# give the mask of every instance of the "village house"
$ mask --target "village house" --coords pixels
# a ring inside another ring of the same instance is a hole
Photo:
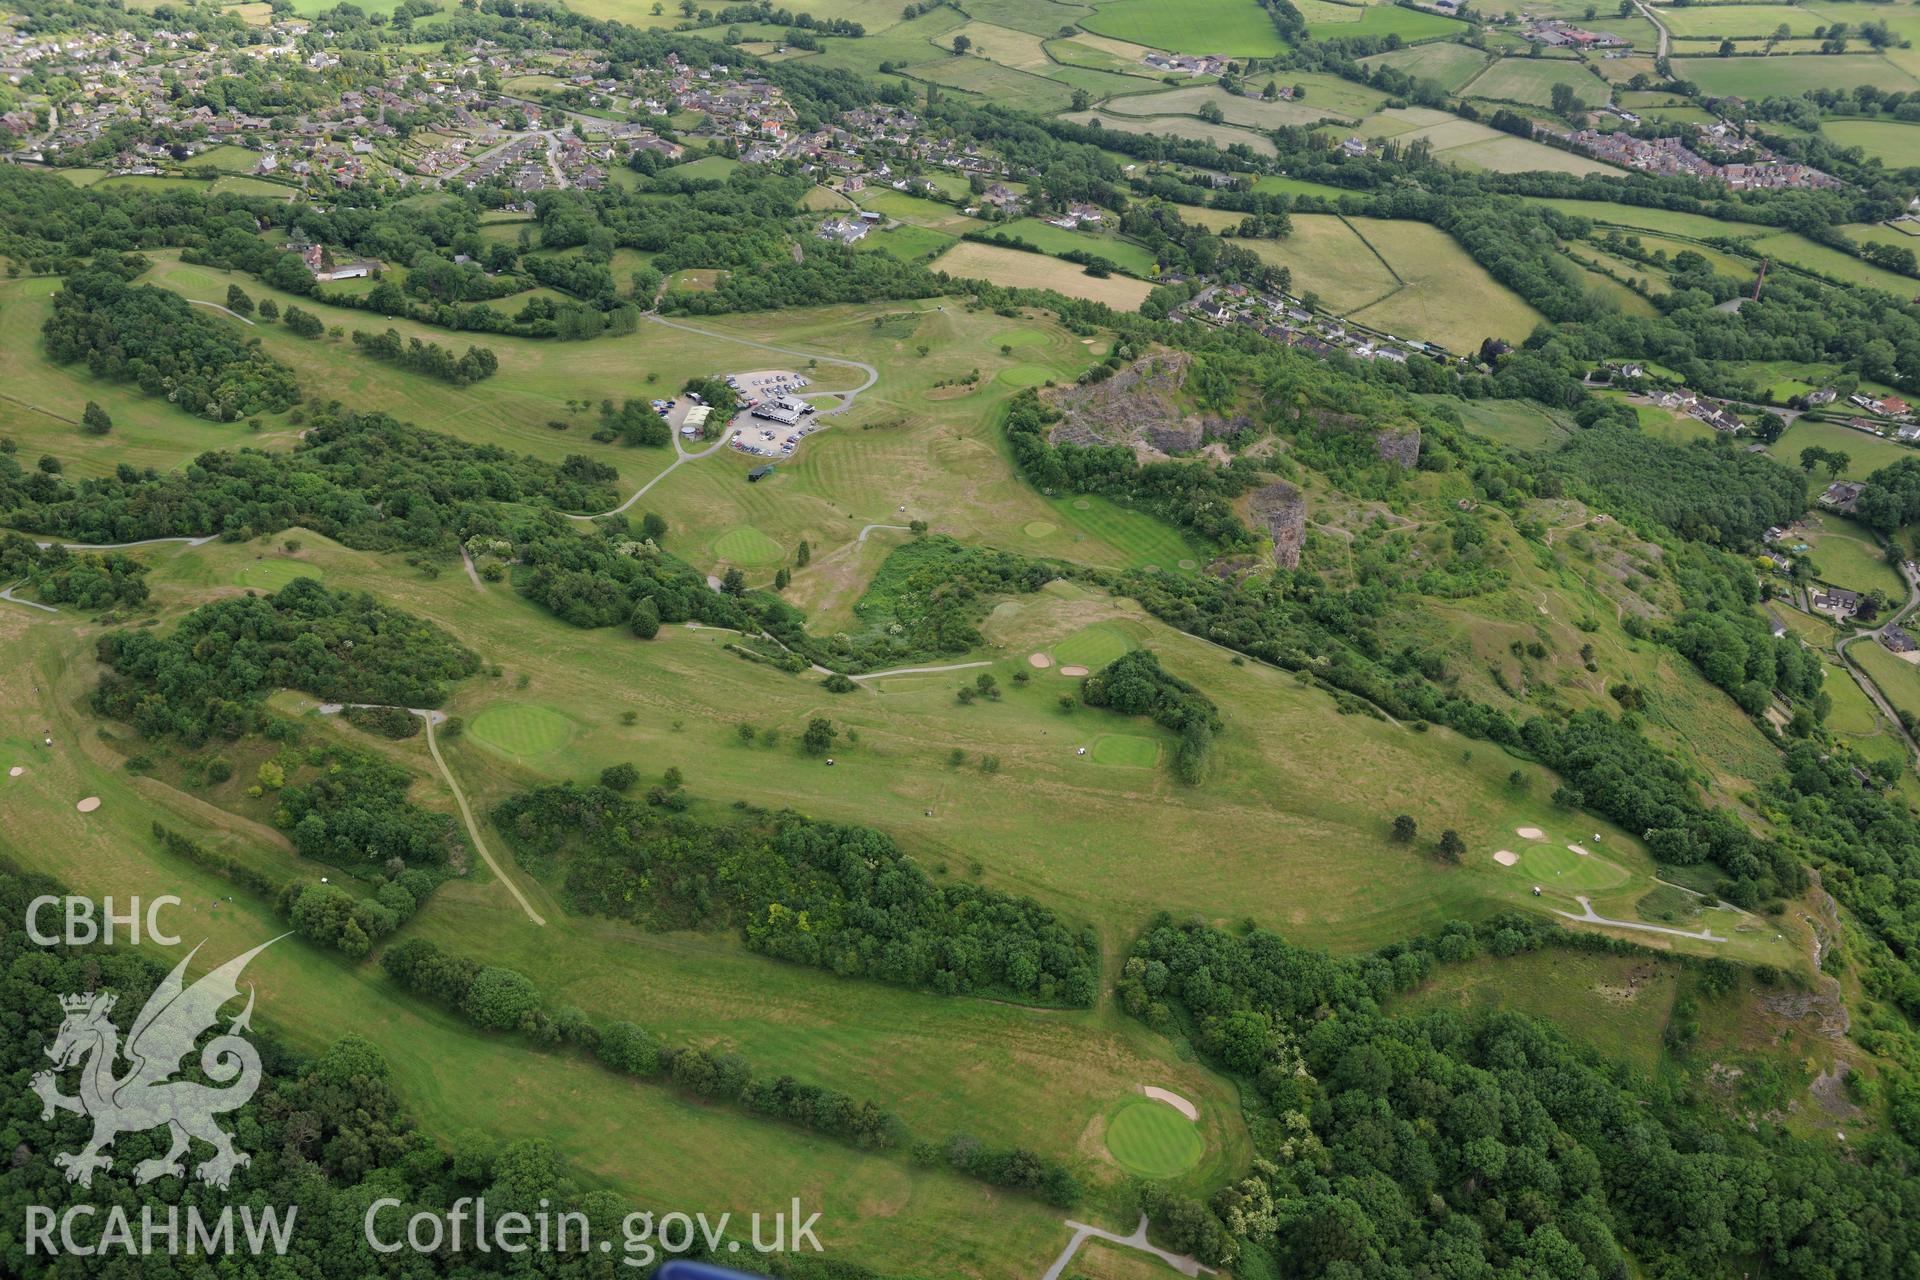
[[[1810,601],[1814,610],[1830,614],[1837,619],[1853,616],[1858,610],[1862,598],[1859,593],[1836,587],[1819,587],[1811,594]]]
[[[1846,513],[1852,512],[1859,497],[1866,487],[1863,483],[1854,481],[1837,481],[1829,486],[1822,494],[1819,500],[1821,505]]]

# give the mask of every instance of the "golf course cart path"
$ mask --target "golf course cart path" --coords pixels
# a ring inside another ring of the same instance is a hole
[[[56,607],[42,603],[18,598],[13,593],[15,589],[25,584],[22,580],[0,591],[0,599],[5,601],[50,613],[59,613]]]
[[[1190,1256],[1174,1254],[1152,1245],[1147,1240],[1148,1217],[1143,1213],[1133,1235],[1124,1237],[1105,1229],[1066,1219],[1066,1224],[1074,1233],[1063,1251],[1043,1275],[1042,1280],[1058,1280],[1084,1240],[1091,1237],[1148,1254],[1162,1261],[1185,1276],[1194,1277],[1203,1274],[1217,1274],[1214,1269],[1204,1266]]]
[[[476,849],[488,867],[506,888],[534,924],[544,926],[547,922],[534,908],[515,881],[495,858],[485,843],[464,793],[438,749],[435,726],[448,718],[439,710],[416,708],[399,708],[421,718],[425,723],[428,749],[453,795],[468,833]],[[395,709],[379,704],[320,703],[316,709],[323,715],[336,715],[349,707],[373,709]]]
[[[1555,909],[1556,913],[1576,922],[1597,924],[1602,926],[1651,932],[1695,940],[1715,942],[1728,941],[1704,928],[1696,933],[1668,927],[1605,918],[1595,913],[1588,898],[1584,896],[1576,896],[1575,900],[1581,905],[1585,914],[1579,915]]]
[[[485,595],[485,588],[464,543],[461,547],[461,555],[465,572],[475,589],[481,594]]]
[[[189,547],[199,547],[215,540],[215,534],[195,537],[181,536],[159,537],[120,543],[98,544],[36,542],[37,547],[46,549],[57,545],[63,549],[71,551],[102,551],[119,550],[174,543],[182,543]]]
[[[186,300],[189,304],[207,308],[221,312],[236,320],[251,327],[256,325],[255,321],[234,311],[222,304],[202,300],[187,298]]]
[[[880,377],[877,368],[868,363],[777,346],[669,320],[650,313],[646,318],[655,323],[678,330],[757,349],[861,370],[866,380],[852,390],[813,393],[838,397],[838,403],[834,407],[820,411],[816,417],[825,418],[845,413],[852,408],[859,394],[875,385]],[[568,514],[567,519],[579,521],[597,520],[625,512],[652,488],[665,479],[686,462],[711,456],[728,443],[733,433],[729,428],[708,448],[695,452],[685,451],[677,435],[671,438],[677,455],[671,464],[612,510],[590,515]]]
[[[971,662],[933,666],[897,668],[884,671],[852,675],[851,680],[868,680],[900,675],[921,674],[932,674],[992,666],[992,660],[981,660]]]

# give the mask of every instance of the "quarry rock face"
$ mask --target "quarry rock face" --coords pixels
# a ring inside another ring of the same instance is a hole
[[[1193,359],[1188,353],[1174,352],[1145,356],[1101,381],[1058,388],[1048,393],[1048,403],[1065,415],[1049,434],[1050,443],[1089,446],[1119,444],[1141,446],[1165,454],[1191,454],[1209,440],[1234,437],[1254,424],[1244,416],[1230,421],[1189,411],[1182,395]]]
[[[1254,490],[1250,498],[1250,508],[1256,519],[1265,521],[1273,541],[1273,555],[1276,566],[1290,570],[1298,567],[1303,546],[1308,507],[1304,494],[1294,486],[1281,480]]]
[[[1384,428],[1375,433],[1374,443],[1377,456],[1383,460],[1396,463],[1406,470],[1417,468],[1421,445],[1421,434],[1417,425],[1408,427]]]

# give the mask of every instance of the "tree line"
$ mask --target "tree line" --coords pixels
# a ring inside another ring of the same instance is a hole
[[[945,994],[1001,994],[1051,1005],[1088,1007],[1095,996],[1098,951],[1090,930],[1072,930],[1042,905],[974,885],[935,882],[880,831],[808,820],[791,813],[757,815],[733,824],[712,824],[631,801],[606,787],[562,785],[520,793],[501,802],[491,814],[496,825],[533,866],[555,866],[563,876],[569,908],[662,929],[734,926],[751,949],[793,963]]]

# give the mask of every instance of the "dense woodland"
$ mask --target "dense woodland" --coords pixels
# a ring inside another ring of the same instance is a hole
[[[1599,1061],[1540,1020],[1504,1013],[1465,1018],[1449,1009],[1411,1017],[1382,1010],[1392,994],[1421,983],[1437,961],[1462,961],[1484,951],[1507,957],[1554,940],[1559,931],[1521,916],[1452,927],[1433,941],[1362,957],[1333,958],[1260,930],[1234,935],[1196,924],[1178,928],[1163,917],[1138,943],[1123,972],[1122,999],[1150,1023],[1187,1034],[1210,1062],[1246,1081],[1263,1150],[1249,1174],[1202,1205],[1163,1195],[1147,1199],[1174,1242],[1253,1277],[1618,1277],[1636,1265],[1648,1275],[1707,1277],[1777,1274],[1870,1280],[1909,1275],[1920,1252],[1920,1184],[1907,1174],[1918,1132],[1879,1138],[1843,1154],[1773,1129],[1718,1124],[1652,1085]]]
[[[381,414],[352,414],[327,404],[317,410],[305,437],[288,455],[249,450],[204,453],[184,468],[164,473],[123,465],[111,476],[73,481],[44,469],[25,471],[11,454],[0,454],[0,519],[18,527],[86,542],[113,543],[163,537],[222,535],[239,541],[299,525],[364,549],[438,549],[451,553],[467,536],[503,527],[502,506],[530,506],[571,510],[604,508],[615,503],[612,467],[575,454],[557,465],[419,429]]]
[[[59,363],[85,362],[94,378],[135,383],[146,394],[168,398],[188,412],[223,421],[287,409],[297,400],[298,388],[292,371],[252,344],[233,338],[229,327],[196,310],[173,292],[148,286],[133,286],[115,272],[96,269],[74,274],[54,297],[53,310],[43,328],[48,355]]]
[[[312,578],[300,577],[269,597],[248,595],[210,603],[191,612],[164,636],[149,628],[121,628],[101,634],[96,647],[98,658],[110,671],[93,698],[96,711],[135,726],[147,737],[176,737],[196,747],[214,738],[234,739],[264,723],[263,699],[276,689],[298,689],[329,702],[355,702],[426,708],[438,706],[447,695],[447,684],[477,673],[480,658],[430,623],[361,595],[333,592]]]

